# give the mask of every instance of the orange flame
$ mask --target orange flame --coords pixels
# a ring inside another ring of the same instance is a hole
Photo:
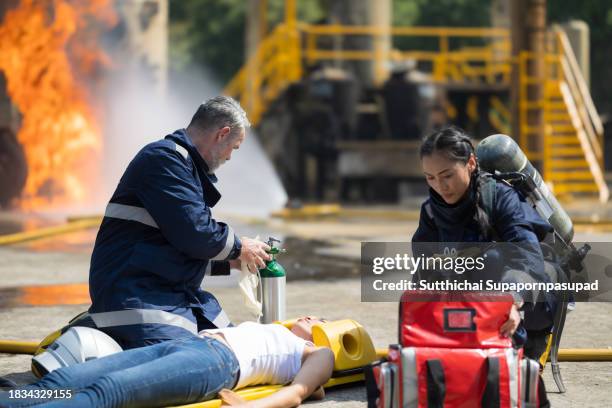
[[[112,0],[21,0],[16,8],[7,12],[0,26],[0,69],[6,77],[8,93],[12,101],[22,114],[22,123],[17,137],[24,148],[28,164],[28,177],[20,204],[23,209],[55,208],[62,206],[86,203],[95,193],[99,178],[98,164],[102,154],[102,133],[95,116],[100,113],[92,105],[84,82],[97,66],[108,65],[108,60],[96,44],[97,36],[93,27],[111,26],[116,18],[111,7]]]

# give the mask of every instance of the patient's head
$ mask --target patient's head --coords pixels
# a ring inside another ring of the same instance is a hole
[[[314,325],[327,322],[327,319],[311,316],[300,317],[291,327],[291,332],[297,336],[308,341],[312,341],[312,328]]]

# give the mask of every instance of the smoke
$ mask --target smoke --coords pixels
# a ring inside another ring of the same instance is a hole
[[[267,157],[260,144],[256,133],[252,129],[238,151],[232,157],[230,161],[225,163],[217,172],[220,181],[218,187],[224,197],[219,205],[219,210],[227,213],[260,217],[267,217],[272,212],[283,208],[288,198],[280,179],[271,162]]]
[[[106,89],[106,111],[104,121],[105,142],[103,167],[104,189],[108,201],[128,163],[142,147],[151,142],[162,138],[175,130],[186,126],[200,103],[206,99],[221,93],[221,88],[205,70],[192,70],[182,74],[170,76],[165,91],[155,84],[147,70],[132,67],[115,73],[109,80]],[[217,172],[219,180],[217,187],[224,196],[215,209],[215,213],[220,212],[248,216],[265,217],[275,210],[282,208],[286,203],[287,195],[277,174],[262,148],[255,132],[251,130],[239,150],[232,155],[232,159],[221,167]]]

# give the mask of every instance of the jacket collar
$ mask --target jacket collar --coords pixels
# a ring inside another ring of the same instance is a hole
[[[191,157],[198,168],[200,170],[207,175],[210,180],[215,183],[219,180],[214,173],[210,173],[208,165],[198,151],[190,137],[187,134],[186,129],[180,129],[165,137],[168,139],[171,139],[176,143],[187,149]]]
[[[221,196],[220,192],[213,185],[219,180],[214,173],[209,173],[209,167],[196,148],[192,140],[187,134],[186,129],[179,129],[164,138],[171,140],[186,149],[195,165],[204,193],[204,200],[208,206],[212,207],[220,200]]]
[[[472,179],[466,195],[458,202],[454,204],[447,204],[440,195],[439,195],[432,189],[429,190],[431,207],[437,226],[443,231],[445,236],[452,237],[448,239],[457,242],[462,240],[462,236],[464,232],[464,228],[473,221],[476,208],[476,195],[474,179]]]

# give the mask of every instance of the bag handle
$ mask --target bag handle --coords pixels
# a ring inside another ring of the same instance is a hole
[[[364,367],[363,371],[366,389],[367,403],[367,408],[377,408],[377,401],[380,396],[380,392],[374,371],[374,368],[378,366],[380,369],[380,365],[386,360],[382,360],[378,361]]]
[[[446,390],[444,370],[440,359],[430,359],[426,361],[427,377],[427,408],[443,408]]]
[[[486,383],[481,402],[482,408],[500,408],[500,388],[499,384],[500,370],[500,365],[499,358],[489,356],[486,361],[487,367],[487,372]]]
[[[426,361],[427,377],[427,408],[443,408],[446,390],[444,370],[440,359],[430,359]],[[486,383],[481,402],[482,408],[500,408],[500,388],[499,384],[500,372],[500,363],[498,357],[487,357],[486,363],[487,371]]]

